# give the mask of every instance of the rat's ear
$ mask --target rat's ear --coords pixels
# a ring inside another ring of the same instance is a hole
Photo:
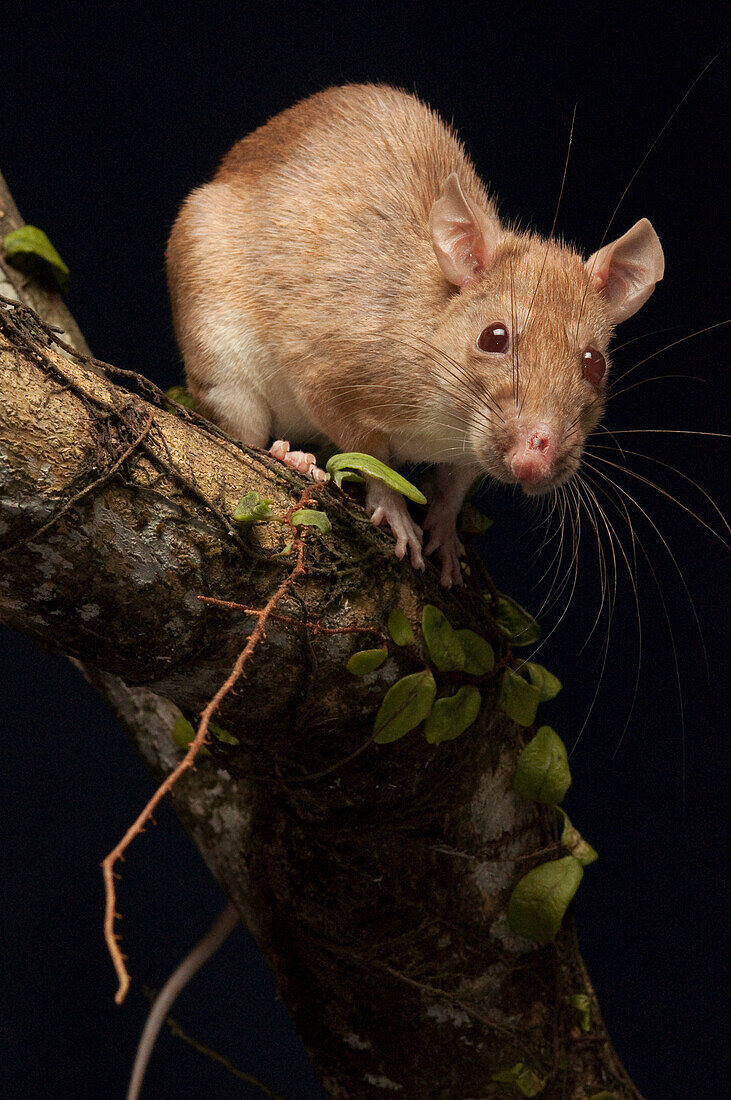
[[[643,218],[628,230],[624,235],[613,242],[602,247],[587,260],[585,265],[595,287],[607,301],[611,323],[621,322],[633,315],[651,295],[657,282],[662,279],[664,272],[664,257],[658,236],[649,220]]]
[[[429,217],[429,226],[432,242],[437,259],[444,275],[453,284],[464,287],[476,282],[482,272],[490,266],[500,232],[500,227],[496,217],[487,213],[464,195],[456,173],[452,173],[445,182],[442,194],[433,204]]]

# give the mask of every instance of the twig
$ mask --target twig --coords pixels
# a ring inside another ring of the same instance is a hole
[[[296,534],[292,545],[297,547],[297,559],[294,567],[263,608],[257,612],[258,621],[227,678],[203,710],[197,731],[184,757],[176,767],[163,781],[120,841],[102,862],[106,898],[104,928],[105,940],[117,974],[119,985],[115,998],[115,1003],[122,1003],[129,988],[130,978],[115,930],[116,911],[115,866],[131,843],[151,818],[156,807],[177,782],[183,773],[191,767],[208,734],[209,723],[222,701],[240,678],[245,664],[262,637],[266,623],[274,608],[299,576],[305,572],[304,557],[305,544],[303,536]],[[296,510],[303,507],[312,490],[309,486],[298,502],[289,509],[284,520],[291,525],[291,517]]]

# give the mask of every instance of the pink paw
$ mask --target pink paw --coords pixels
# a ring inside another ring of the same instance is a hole
[[[372,480],[369,484],[366,505],[371,514],[371,520],[374,525],[379,526],[384,523],[388,524],[396,539],[395,555],[401,560],[408,549],[412,566],[421,570],[425,568],[422,552],[422,530],[409,515],[403,496],[378,481]]]
[[[463,581],[460,559],[465,553],[465,548],[456,534],[455,518],[433,506],[427,516],[423,528],[431,532],[429,541],[424,551],[426,555],[436,552],[442,566],[440,582],[443,586],[462,585]]]
[[[329,479],[327,473],[317,466],[314,454],[300,451],[291,451],[289,441],[276,440],[268,450],[271,455],[298,472],[316,482],[325,482]]]

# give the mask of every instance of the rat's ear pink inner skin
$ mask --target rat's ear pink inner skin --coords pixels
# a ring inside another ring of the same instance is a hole
[[[432,206],[429,217],[429,227],[433,246],[440,267],[445,277],[451,284],[462,287],[474,284],[489,267],[492,261],[500,230],[498,221],[465,196],[456,173],[452,173],[445,182],[442,194]]]
[[[607,304],[610,320],[615,324],[625,320],[633,315],[647,300],[664,274],[664,255],[658,236],[649,220],[643,217],[621,237],[600,249],[586,260],[586,267],[596,290],[601,293]]]

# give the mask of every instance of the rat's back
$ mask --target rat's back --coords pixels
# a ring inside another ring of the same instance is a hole
[[[189,195],[173,228],[168,249],[168,274],[174,321],[191,389],[203,411],[245,441],[262,447],[270,434],[313,439],[320,433],[301,395],[327,389],[324,376],[345,364],[360,378],[383,358],[392,326],[410,315],[414,325],[443,305],[447,291],[429,239],[429,212],[450,173],[456,172],[473,198],[487,208],[492,204],[454,132],[418,98],[382,85],[350,85],[321,92],[285,111],[237,143],[224,158],[213,181]],[[252,403],[251,388],[263,399]]]

